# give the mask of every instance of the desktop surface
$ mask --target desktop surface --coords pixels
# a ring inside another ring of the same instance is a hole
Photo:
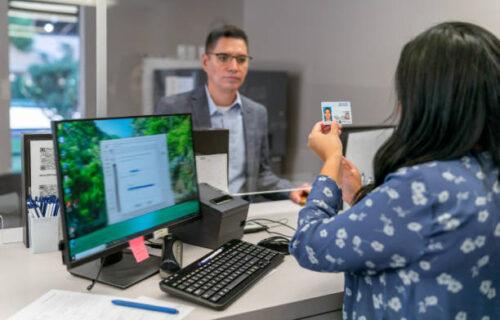
[[[342,273],[318,273],[301,268],[293,257],[287,255],[283,262],[273,271],[254,285],[225,310],[217,311],[180,299],[162,292],[159,287],[160,275],[153,276],[125,290],[115,288],[101,284],[96,284],[91,293],[110,295],[128,298],[143,296],[161,300],[167,300],[196,307],[185,319],[253,319],[257,318],[270,319],[294,319],[341,309],[344,282]],[[0,292],[0,319],[7,318],[44,294],[51,289],[56,289],[86,292],[86,286],[91,282],[71,275],[62,264],[60,252],[41,254],[33,254],[20,243],[0,245],[0,278],[2,285]],[[300,207],[287,200],[281,201],[250,204],[249,219],[262,217],[274,219],[286,218],[290,226],[295,226]],[[209,249],[184,244],[184,266],[194,261],[210,251]],[[244,235],[243,240],[253,243],[270,236],[265,232]],[[281,229],[277,228],[276,231],[287,232],[286,228]]]

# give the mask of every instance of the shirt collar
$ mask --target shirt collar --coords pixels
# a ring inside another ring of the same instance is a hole
[[[206,86],[205,84],[205,90],[209,107],[209,111],[210,115],[211,116],[218,111],[216,106],[213,100],[210,95],[207,84]],[[233,108],[235,109],[239,107],[240,111],[242,107],[241,97],[238,91],[236,93],[236,98],[229,108]]]

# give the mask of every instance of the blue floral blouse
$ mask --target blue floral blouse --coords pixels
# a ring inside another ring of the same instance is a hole
[[[299,213],[298,228],[290,244],[290,252],[304,268],[324,272],[345,272],[343,318],[357,320],[386,319],[420,319],[491,320],[500,319],[500,298],[496,291],[500,289],[500,185],[498,181],[498,171],[486,152],[475,156],[470,155],[454,161],[434,162],[403,168],[387,176],[383,184],[378,187],[350,209],[338,215],[342,192],[333,179],[326,176],[317,177],[304,209]]]

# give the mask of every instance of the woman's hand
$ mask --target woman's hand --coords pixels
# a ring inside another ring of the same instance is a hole
[[[321,121],[316,123],[312,129],[308,139],[308,147],[312,150],[325,162],[320,173],[321,174],[330,176],[334,181],[339,181],[340,172],[342,157],[342,145],[339,138],[341,127],[335,121],[329,126],[325,126]]]
[[[320,121],[314,125],[309,135],[308,142],[308,147],[316,153],[323,161],[327,161],[329,158],[334,157],[342,156],[342,144],[339,138],[341,131],[341,125],[338,125],[335,120],[331,125],[325,125]]]
[[[354,196],[355,196],[362,186],[361,177],[359,171],[355,165],[347,159],[343,157],[340,176],[340,180],[339,184],[342,189],[342,199],[351,206],[353,205]]]

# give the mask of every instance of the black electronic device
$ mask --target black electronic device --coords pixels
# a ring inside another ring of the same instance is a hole
[[[224,309],[266,274],[281,263],[285,259],[283,255],[273,250],[268,249],[243,241],[234,239],[228,242],[160,282],[160,287],[163,291],[206,306],[217,309]]]
[[[186,243],[192,244],[213,249],[218,247],[231,239],[241,239],[243,235],[243,231],[248,212],[249,203],[241,198],[233,197],[210,185],[202,182],[199,186],[201,219],[192,221],[192,222],[170,228],[170,232]]]
[[[289,245],[290,241],[288,238],[281,236],[271,236],[273,237],[266,238],[260,241],[259,241],[257,245],[266,248],[274,250],[286,255],[290,254],[289,253]]]
[[[100,271],[97,281],[122,288],[127,287],[157,272],[161,262],[160,257],[151,257],[138,264],[128,249],[121,255],[115,255],[116,259],[105,258],[126,248],[129,241],[141,236],[149,237],[154,230],[179,224],[199,218],[200,208],[192,134],[191,114],[128,117],[53,121],[52,125],[63,230],[63,260],[71,274],[94,280]]]
[[[193,130],[194,151],[196,155],[229,154],[229,129],[207,128],[204,129],[197,129]]]
[[[159,267],[159,273],[162,278],[167,278],[171,274],[180,270],[182,266],[183,252],[183,246],[182,242],[175,236],[169,234],[163,238],[162,252],[161,259],[162,261]]]

